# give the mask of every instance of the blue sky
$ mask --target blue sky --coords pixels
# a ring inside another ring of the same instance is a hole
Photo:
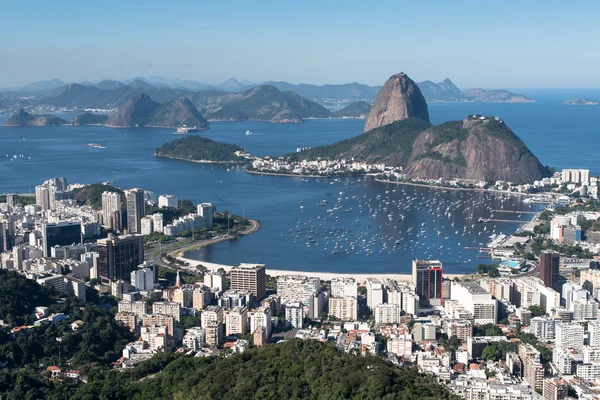
[[[254,81],[285,80],[294,83],[343,83],[356,81],[373,85],[382,83],[393,73],[403,71],[417,81],[450,78],[461,88],[600,88],[600,23],[600,2],[526,1],[483,2],[471,1],[266,1],[129,1],[125,0],[30,2],[3,0],[0,4],[0,87],[16,86],[39,80],[58,78],[68,82],[158,75],[214,83],[233,77]]]

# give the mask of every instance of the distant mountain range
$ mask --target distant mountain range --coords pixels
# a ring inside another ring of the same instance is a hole
[[[207,90],[230,93],[247,91],[259,86],[270,85],[284,92],[289,91],[312,101],[323,102],[330,100],[364,100],[372,103],[382,86],[370,86],[354,82],[345,84],[329,85],[293,84],[282,81],[270,81],[257,84],[232,78],[220,84],[212,84],[189,80],[172,80],[156,76],[150,78],[138,77],[125,81],[107,80],[66,84],[59,79],[37,82],[18,88],[5,89],[5,93],[37,94],[41,96],[42,104],[55,105],[61,107],[88,107],[88,104],[118,106],[142,92],[148,94],[153,100],[161,102],[187,96],[186,94]],[[502,90],[470,89],[461,91],[449,78],[441,82],[425,81],[417,84],[428,102],[443,101],[504,102],[530,102],[534,101],[525,96]],[[71,91],[81,91],[80,97],[65,102],[59,95]],[[101,90],[105,94],[93,89]]]

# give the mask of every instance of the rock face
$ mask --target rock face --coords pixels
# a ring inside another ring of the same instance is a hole
[[[429,116],[426,101],[416,83],[403,73],[392,76],[384,85],[377,96],[366,121],[364,131],[367,132],[373,129],[398,121],[413,117],[419,118],[429,122]]]

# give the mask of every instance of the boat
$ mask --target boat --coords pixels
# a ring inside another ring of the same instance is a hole
[[[96,143],[89,143],[85,145],[88,147],[98,148],[102,148],[102,146],[100,144]]]
[[[248,129],[245,133],[246,136],[250,136],[257,135],[257,134],[249,130]]]
[[[196,126],[192,127],[188,127],[185,125],[177,129],[176,132],[178,134],[186,134],[192,132],[198,132],[199,130]]]

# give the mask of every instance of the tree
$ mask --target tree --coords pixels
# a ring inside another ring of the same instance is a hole
[[[532,317],[543,316],[546,314],[545,310],[541,307],[537,305],[533,305],[528,308],[532,313]]]

